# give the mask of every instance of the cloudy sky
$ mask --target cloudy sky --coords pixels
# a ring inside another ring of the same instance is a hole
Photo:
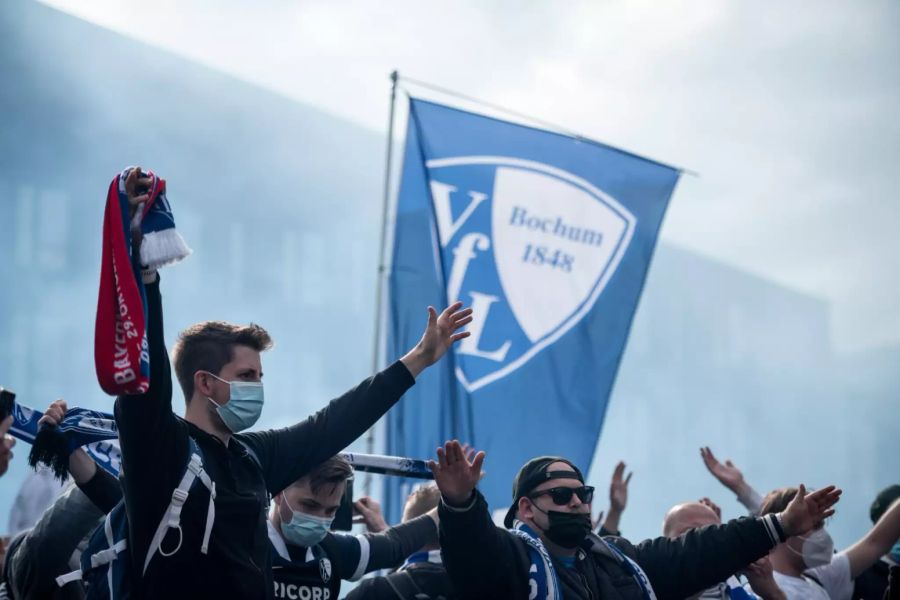
[[[48,4],[380,131],[386,130],[390,70],[494,102],[639,153],[699,172],[680,183],[663,229],[664,239],[832,302],[833,338],[838,351],[851,351],[900,342],[900,251],[898,190],[900,186],[900,67],[900,3],[890,0],[863,2],[638,1],[526,1],[392,2],[255,0],[44,0]]]

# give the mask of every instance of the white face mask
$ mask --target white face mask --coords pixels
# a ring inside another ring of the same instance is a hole
[[[789,545],[787,547],[793,552],[801,556],[806,567],[813,568],[826,565],[830,563],[833,557],[834,551],[834,544],[832,539],[824,527],[823,527],[806,536],[797,536],[803,541],[802,548],[802,552],[798,552]]]

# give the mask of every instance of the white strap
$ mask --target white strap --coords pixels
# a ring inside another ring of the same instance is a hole
[[[210,482],[211,486],[209,489],[210,496],[208,506],[206,524],[201,549],[201,554],[207,554],[209,543],[209,541],[215,518],[215,497],[216,495],[214,482]],[[201,478],[206,485],[208,477],[204,480]],[[201,476],[206,477],[205,472]]]
[[[109,548],[114,548],[116,544],[114,540],[112,529],[111,520],[112,512],[109,512],[104,520],[104,532],[107,542]],[[107,571],[107,578],[108,590],[113,590],[113,569],[109,568]]]
[[[183,535],[180,525],[180,519],[181,511],[188,496],[189,489],[199,474],[203,473],[201,457],[195,453],[191,457],[186,470],[177,488],[173,490],[171,502],[156,531],[147,552],[142,573],[145,574],[152,558],[157,552],[164,556],[171,556],[179,550],[183,539]],[[160,546],[166,534],[170,528],[178,530],[178,543],[172,551],[164,553]]]
[[[69,583],[73,581],[77,581],[82,579],[82,572],[80,569],[58,576],[55,580],[59,587],[62,587]]]
[[[126,549],[127,545],[127,540],[121,540],[110,548],[97,552],[91,556],[91,567],[96,568],[102,565],[107,564],[117,559],[118,555]]]

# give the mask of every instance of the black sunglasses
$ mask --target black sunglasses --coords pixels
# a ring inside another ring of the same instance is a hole
[[[591,503],[595,488],[592,486],[582,486],[577,488],[565,487],[555,487],[533,493],[528,496],[532,499],[543,495],[549,495],[553,503],[557,505],[567,505],[571,500],[574,493],[581,502],[586,504]]]

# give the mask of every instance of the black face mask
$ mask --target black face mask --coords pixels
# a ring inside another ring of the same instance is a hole
[[[553,510],[545,511],[535,506],[539,510],[547,515],[549,524],[544,533],[549,540],[562,547],[571,549],[579,546],[591,530],[592,526],[590,514],[562,512]]]

